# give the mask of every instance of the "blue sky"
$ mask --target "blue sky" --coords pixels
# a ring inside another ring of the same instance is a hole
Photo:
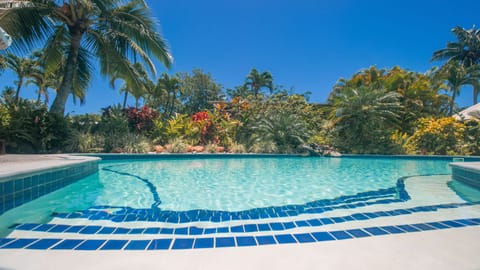
[[[380,68],[388,68],[398,65],[409,70],[423,72],[440,63],[429,63],[433,52],[444,47],[448,41],[456,40],[450,30],[456,25],[469,28],[476,24],[480,26],[480,0],[399,1],[355,0],[296,0],[244,0],[240,1],[208,0],[201,1],[187,0],[147,0],[161,26],[161,32],[170,45],[175,62],[170,71],[158,64],[158,72],[189,72],[194,68],[199,68],[212,74],[213,78],[227,89],[243,83],[248,72],[254,67],[261,71],[267,70],[273,74],[274,82],[288,89],[292,87],[299,93],[311,91],[311,102],[324,102],[333,85],[341,77],[349,77],[358,70],[374,65]],[[97,112],[103,107],[121,102],[122,98],[118,91],[108,86],[107,80],[97,77],[92,82],[85,105],[75,105],[69,100],[66,112],[74,113]],[[458,101],[461,106],[471,106],[471,89],[464,89]],[[7,72],[0,79],[0,89],[12,84],[14,78]],[[31,97],[33,89],[24,89],[23,97]]]

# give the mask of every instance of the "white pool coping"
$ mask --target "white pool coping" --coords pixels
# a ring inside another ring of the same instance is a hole
[[[469,170],[473,171],[480,172],[480,162],[454,162],[450,164],[453,167],[463,168]]]
[[[10,154],[6,155],[0,155],[0,180],[19,175],[21,175],[64,167],[75,165],[91,161],[99,161],[101,158],[94,157],[63,154],[35,155],[23,155]]]

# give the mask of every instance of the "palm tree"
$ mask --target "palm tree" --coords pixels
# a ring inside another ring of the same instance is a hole
[[[45,104],[48,104],[49,101],[48,88],[56,89],[55,86],[56,86],[55,82],[58,74],[55,74],[55,71],[51,72],[47,72],[45,68],[45,62],[43,59],[43,53],[40,51],[36,51],[32,53],[31,58],[34,63],[32,67],[31,71],[29,75],[29,79],[26,81],[26,85],[35,84],[38,88],[37,104],[40,104],[41,100],[41,96],[43,95],[45,99]],[[58,72],[59,67],[56,71]]]
[[[270,92],[273,91],[273,78],[270,72],[266,71],[260,73],[254,68],[253,68],[248,75],[245,84],[245,86],[251,87],[250,88],[253,93],[256,99],[259,93],[262,88],[266,88],[270,90]]]
[[[432,57],[431,61],[447,60],[447,62],[459,62],[466,68],[476,65],[480,64],[480,29],[473,28],[468,30],[458,26],[452,29],[452,31],[458,40],[455,42],[448,42],[446,48],[435,51]],[[473,104],[477,104],[480,87],[478,87],[479,83],[477,82],[473,84]]]
[[[17,77],[17,81],[15,83],[17,87],[15,97],[15,103],[18,103],[19,99],[20,92],[26,78],[30,76],[33,71],[35,65],[35,61],[29,58],[20,57],[9,52],[5,57],[6,62],[6,66],[10,69],[15,73]]]
[[[152,95],[152,99],[163,99],[164,106],[163,111],[166,118],[170,118],[173,114],[176,104],[178,104],[178,95],[180,92],[180,79],[176,76],[170,76],[164,72],[158,80],[157,84],[153,90]]]
[[[4,70],[6,67],[7,69],[6,60],[6,59],[4,55],[0,55],[0,72]]]
[[[401,95],[394,91],[388,92],[381,88],[376,88],[373,86],[361,86],[359,87],[347,87],[331,99],[331,104],[334,108],[329,117],[333,122],[338,142],[337,146],[349,152],[362,153],[370,153],[378,151],[378,146],[385,145],[387,147],[391,129],[396,128],[402,112],[403,108],[400,102]],[[381,152],[385,149],[380,149]]]
[[[304,143],[311,133],[307,127],[307,123],[300,117],[296,114],[284,110],[276,111],[272,110],[267,113],[258,119],[251,128],[253,132],[251,139],[254,147],[257,144],[272,144],[277,151],[284,153],[290,153],[295,151],[298,146]]]
[[[386,70],[384,69],[378,69],[374,66],[372,66],[367,69],[364,69],[357,72],[349,79],[341,78],[337,81],[329,95],[328,102],[332,102],[336,95],[340,94],[344,89],[354,87],[354,88],[362,86],[370,86],[374,85],[376,87],[381,87],[381,79],[385,76]]]
[[[455,106],[455,101],[456,97],[460,94],[460,90],[463,86],[467,85],[471,85],[478,88],[478,83],[480,80],[480,65],[473,65],[469,67],[465,67],[461,62],[455,61],[450,61],[445,64],[438,72],[438,76],[446,82],[447,91],[451,92],[451,95],[449,111],[449,115],[453,114]]]
[[[161,61],[168,68],[172,60],[165,42],[157,30],[157,25],[145,1],[141,0],[122,1],[118,0],[65,0],[61,4],[53,0],[31,0],[29,5],[7,10],[0,20],[0,24],[16,41],[12,46],[18,49],[31,48],[48,38],[44,52],[47,69],[57,64],[63,55],[67,55],[64,66],[62,79],[50,111],[55,113],[64,114],[65,104],[74,87],[74,79],[79,68],[79,58],[82,50],[89,53],[86,59],[90,66],[91,58],[99,59],[100,73],[104,76],[112,77],[119,74],[130,77],[134,81],[135,74],[129,64],[129,57],[138,56],[154,73],[156,72],[151,56]]]
[[[26,85],[32,85],[30,84],[36,85],[38,89],[37,104],[41,104],[41,97],[44,96],[45,105],[46,103],[47,105],[49,101],[49,97],[48,90],[50,88],[55,88],[55,82],[56,78],[54,74],[55,73],[46,73],[46,71],[41,67],[37,66],[32,69],[32,71],[30,74],[30,79],[26,81]]]
[[[144,66],[138,62],[133,64],[129,63],[128,66],[129,72],[128,74],[120,73],[116,74],[112,77],[111,84],[114,88],[114,83],[116,79],[122,79],[124,82],[119,91],[124,94],[123,109],[127,108],[126,107],[127,99],[130,93],[135,99],[135,107],[138,108],[140,98],[144,97],[148,91],[146,90],[152,87],[153,83],[149,78]],[[130,75],[134,75],[133,77]]]

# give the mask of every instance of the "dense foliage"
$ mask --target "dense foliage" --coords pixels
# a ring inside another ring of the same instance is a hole
[[[309,103],[309,93],[297,94],[275,85],[271,72],[252,69],[243,84],[226,90],[209,74],[197,68],[190,73],[164,74],[153,81],[140,63],[131,64],[131,70],[137,79],[133,82],[124,73],[113,73],[112,86],[117,79],[124,81],[120,89],[125,95],[124,103],[103,108],[99,114],[63,116],[48,112],[47,103],[48,97],[46,89],[58,89],[60,76],[52,76],[60,71],[45,69],[45,61],[37,52],[25,58],[10,55],[0,56],[0,68],[9,68],[17,74],[18,79],[12,87],[6,87],[0,99],[0,139],[6,139],[8,151],[20,153],[69,152],[123,152],[142,153],[151,151],[179,153],[186,152],[212,152],[299,153],[314,145],[328,149],[336,149],[342,153],[391,154],[480,155],[480,119],[461,119],[452,117],[459,109],[454,101],[465,85],[473,86],[475,101],[480,79],[479,58],[472,57],[479,54],[478,47],[473,46],[475,38],[480,39],[480,31],[454,28],[459,41],[448,43],[446,48],[434,53],[433,60],[446,60],[443,66],[420,73],[396,67],[383,70],[373,66],[355,73],[349,78],[342,78],[333,86],[326,104]],[[23,82],[37,85],[37,101],[25,100],[19,95]],[[127,107],[127,96],[135,97],[135,106]],[[74,91],[73,95],[82,101],[85,96]]]

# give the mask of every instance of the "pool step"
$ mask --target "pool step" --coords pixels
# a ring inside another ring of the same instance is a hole
[[[241,234],[288,231],[309,231],[320,228],[334,228],[338,227],[347,228],[357,226],[361,224],[370,224],[374,221],[384,224],[395,224],[401,220],[418,220],[435,221],[437,216],[451,216],[462,217],[466,215],[478,213],[480,209],[480,203],[454,203],[446,204],[395,209],[384,211],[362,212],[339,216],[310,218],[306,219],[300,216],[293,220],[285,221],[273,219],[269,221],[258,220],[247,223],[227,223],[223,224],[211,223],[193,223],[189,225],[161,223],[142,222],[136,223],[123,223],[118,226],[110,221],[107,226],[104,221],[93,222],[86,219],[83,226],[80,222],[70,224],[58,222],[62,219],[56,219],[48,224],[33,224],[29,223],[17,225],[12,235],[37,234],[48,234],[55,235],[62,234],[69,235],[73,234],[86,235],[140,235],[185,236],[220,234]],[[452,210],[458,212],[451,214]],[[462,211],[456,211],[461,207]]]
[[[99,239],[90,239],[86,238],[78,239],[73,239],[60,237],[54,238],[0,238],[0,249],[22,249],[57,250],[83,250],[87,251],[102,250],[168,250],[238,247],[284,244],[293,244],[312,243],[328,241],[336,241],[359,238],[381,236],[439,230],[451,229],[465,227],[476,227],[480,225],[480,218],[468,218],[464,219],[444,220],[438,222],[418,223],[370,227],[359,227],[343,230],[332,230],[314,231],[306,233],[290,233],[236,236],[224,236],[177,238],[143,239],[111,239],[107,238]]]
[[[233,212],[227,211],[195,210],[185,211],[174,211],[155,209],[136,209],[125,207],[99,206],[92,207],[86,210],[72,213],[54,213],[55,218],[67,219],[109,220],[113,222],[133,222],[138,221],[171,223],[212,222],[222,222],[254,220],[265,219],[289,217],[294,217],[305,214],[319,214],[331,211],[345,209],[353,209],[376,205],[385,205],[394,203],[405,202],[407,199],[401,199],[391,190],[387,190],[384,194],[380,194],[358,197],[339,198],[332,200],[315,201],[301,205],[292,205],[277,207],[258,208],[242,211],[235,211]]]

